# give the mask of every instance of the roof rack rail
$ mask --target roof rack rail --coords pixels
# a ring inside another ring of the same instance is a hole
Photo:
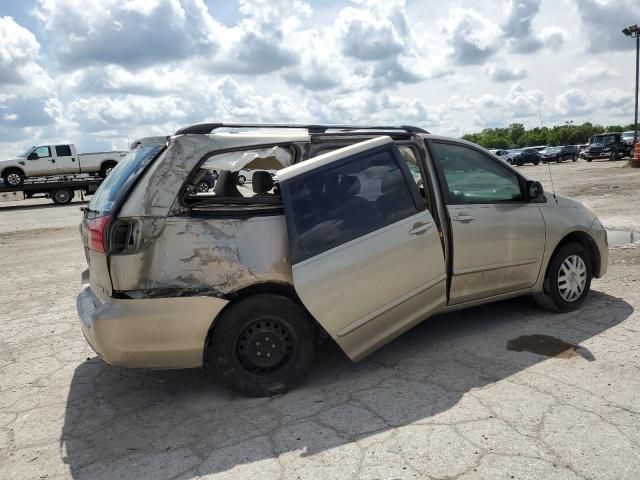
[[[355,130],[394,131],[398,131],[410,133],[430,133],[422,128],[411,126],[378,126],[356,125],[291,124],[230,123],[201,123],[181,128],[175,133],[176,135],[189,134],[208,134],[220,128],[259,128],[306,129],[311,133],[325,133],[329,130],[339,130],[350,131]]]

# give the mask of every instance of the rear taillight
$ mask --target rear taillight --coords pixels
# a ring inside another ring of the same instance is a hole
[[[102,253],[106,252],[106,231],[111,220],[111,216],[102,216],[104,217],[99,217],[89,220],[87,224],[88,238],[88,247],[90,250]]]

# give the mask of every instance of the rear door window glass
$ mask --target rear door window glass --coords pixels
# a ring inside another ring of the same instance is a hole
[[[298,262],[375,231],[412,215],[418,212],[405,177],[393,153],[389,150],[362,156],[342,164],[320,169],[293,179],[288,182],[291,211],[292,218],[295,242],[291,245],[294,264]]]
[[[56,147],[55,145],[56,154],[58,157],[65,156],[72,156],[72,154],[71,149],[69,145],[57,145]]]

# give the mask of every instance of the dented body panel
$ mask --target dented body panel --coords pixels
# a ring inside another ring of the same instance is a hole
[[[297,274],[306,281],[304,296],[295,279],[285,216],[275,197],[268,197],[268,206],[253,207],[238,200],[238,208],[224,208],[212,201],[196,208],[184,200],[190,178],[214,155],[252,148],[267,152],[277,146],[289,147],[293,159],[276,158],[284,168],[292,160],[282,177],[304,170],[296,165],[314,152],[327,151],[369,138],[365,136],[312,142],[308,132],[296,130],[281,132],[190,134],[152,140],[166,143],[166,147],[140,177],[112,219],[128,225],[132,232],[122,253],[89,252],[90,269],[111,283],[102,287],[92,282],[77,298],[83,333],[92,347],[106,361],[115,365],[142,367],[196,367],[202,365],[206,339],[223,309],[245,290],[255,286],[285,285],[319,324],[353,360],[360,359],[431,314],[525,294],[542,294],[544,275],[555,248],[569,233],[580,232],[591,238],[599,253],[597,275],[606,273],[607,252],[606,235],[592,212],[573,200],[547,195],[544,202],[526,204],[538,231],[517,247],[524,253],[504,268],[478,270],[457,268],[455,258],[473,260],[473,250],[455,241],[451,218],[460,213],[447,206],[427,144],[432,135],[418,134],[402,138],[420,152],[429,208],[395,232],[392,244],[381,242],[361,251],[362,258],[351,254],[343,258],[333,253],[321,267]],[[399,254],[392,248],[405,242],[413,251],[416,270],[407,275],[408,266],[389,268],[389,261]],[[247,165],[249,156],[228,154],[209,164],[217,168],[241,168]],[[430,231],[417,239],[430,240],[428,248],[407,241],[405,235],[418,224],[417,220],[428,221]],[[485,242],[497,265],[505,251],[517,251],[508,241],[496,242],[487,237]],[[340,297],[344,290],[359,282],[354,306],[344,299],[331,305],[324,300]],[[376,289],[362,288],[375,281],[381,308],[371,309],[365,297]],[[411,288],[401,282],[389,288],[387,274],[414,279]],[[369,320],[345,323],[341,315],[349,310]],[[334,283],[318,276],[330,267],[342,278]],[[481,295],[472,292],[479,279],[493,286]],[[261,152],[256,158],[272,158]]]
[[[292,284],[291,266],[287,258],[288,252],[284,216],[255,217],[242,219],[212,219],[183,216],[169,218],[162,222],[162,235],[158,235],[136,255],[111,256],[112,283],[116,291],[135,291],[138,298],[153,295],[153,290],[163,290],[169,294],[171,289],[205,292],[214,296],[222,296],[256,283],[272,281]]]

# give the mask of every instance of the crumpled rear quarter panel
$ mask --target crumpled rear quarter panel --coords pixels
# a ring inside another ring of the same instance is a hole
[[[188,217],[170,217],[166,219],[162,233],[137,255],[111,256],[112,276],[114,290],[123,291],[161,289],[180,289],[204,291],[211,294],[226,294],[252,284],[268,281],[276,281],[292,284],[291,267],[288,260],[288,247],[284,217],[280,215],[242,219],[212,219]]]

